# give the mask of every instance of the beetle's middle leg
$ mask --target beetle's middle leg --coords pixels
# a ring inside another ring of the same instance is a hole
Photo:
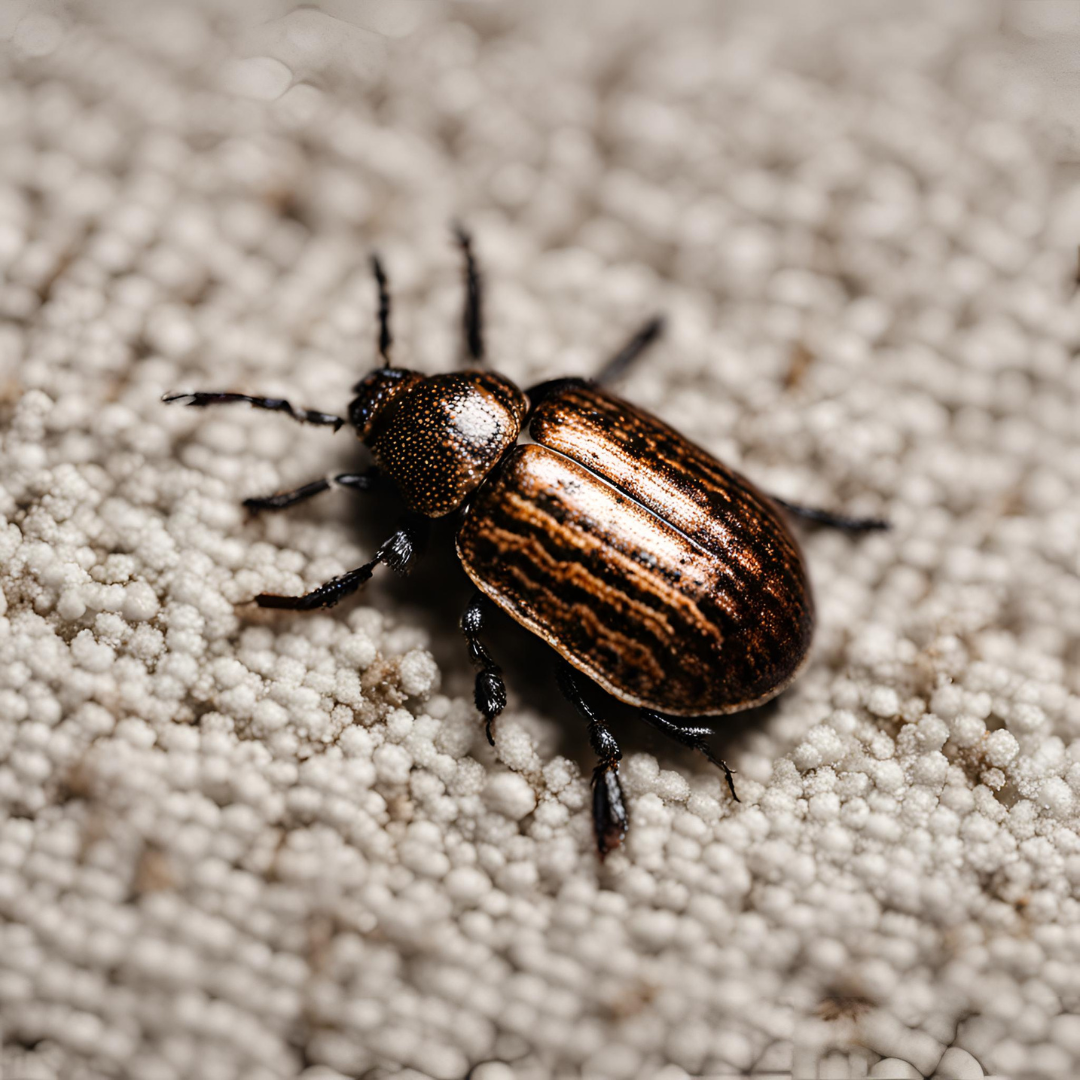
[[[567,662],[560,660],[557,671],[558,682],[562,692],[587,722],[590,743],[599,760],[593,775],[593,811],[594,827],[601,859],[621,845],[628,828],[628,815],[618,773],[621,752],[614,737],[603,720],[584,698],[578,685],[576,672]]]
[[[264,510],[278,510],[290,507],[328,490],[332,485],[331,480],[324,478],[301,486],[293,490],[274,494],[270,496],[245,499],[243,503],[246,509],[254,513]],[[333,477],[332,483],[358,491],[370,491],[376,486],[380,478],[378,470],[374,467],[363,473],[342,473]]]
[[[491,601],[482,593],[478,591],[474,595],[461,620],[461,628],[466,639],[470,659],[474,665],[480,668],[475,679],[474,699],[477,709],[485,717],[485,732],[489,744],[495,746],[492,727],[494,721],[506,706],[507,696],[500,668],[494,661],[479,637],[484,628],[485,616],[491,609]]]
[[[739,802],[735,789],[732,771],[723,760],[716,756],[706,740],[715,733],[710,727],[681,719],[672,719],[650,709],[642,708],[640,714],[642,720],[679,744],[701,752],[711,762],[723,771],[733,799]]]
[[[274,594],[260,594],[254,598],[259,607],[292,610],[312,610],[332,606],[356,591],[371,578],[374,570],[380,563],[384,563],[397,573],[407,573],[412,560],[424,546],[428,530],[428,519],[410,515],[379,548],[374,559],[358,568],[332,579],[311,592],[298,596],[286,596]]]

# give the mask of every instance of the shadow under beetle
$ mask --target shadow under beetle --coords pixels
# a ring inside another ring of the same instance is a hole
[[[662,330],[659,317],[647,322],[593,379],[559,378],[522,391],[506,378],[484,369],[481,283],[468,234],[459,228],[455,234],[463,254],[466,294],[463,322],[467,350],[476,366],[469,370],[430,376],[391,365],[390,294],[381,262],[372,257],[378,297],[378,350],[385,364],[357,383],[347,417],[295,408],[285,400],[222,392],[165,395],[163,401],[198,406],[243,402],[336,430],[348,423],[371,451],[376,465],[365,473],[339,473],[333,482],[360,491],[385,482],[396,487],[408,512],[371,561],[301,596],[258,595],[259,607],[308,610],[331,606],[357,590],[381,562],[403,574],[425,543],[429,519],[458,513],[457,556],[478,590],[461,620],[471,662],[476,666],[475,701],[493,745],[492,724],[507,702],[501,671],[480,638],[492,602],[546,642],[559,654],[558,685],[584,719],[599,762],[593,776],[593,818],[601,858],[622,843],[629,821],[618,775],[620,751],[612,732],[580,690],[581,673],[618,699],[640,708],[640,718],[677,742],[703,753],[723,771],[735,799],[731,770],[707,746],[708,718],[762,704],[787,687],[805,664],[813,628],[813,603],[803,559],[781,511],[849,530],[884,529],[884,521],[852,519],[772,498],[654,417],[603,389],[628,369]],[[284,509],[330,488],[325,478],[285,493],[245,500],[251,511]],[[524,429],[532,442],[517,443]]]

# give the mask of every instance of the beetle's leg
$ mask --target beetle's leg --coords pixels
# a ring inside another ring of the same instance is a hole
[[[478,363],[482,363],[485,355],[482,327],[482,289],[481,280],[472,247],[471,235],[459,224],[455,224],[454,229],[455,238],[463,253],[464,261],[466,295],[463,316],[463,324],[466,343],[470,357]]]
[[[164,395],[161,400],[165,403],[181,402],[190,407],[203,407],[220,404],[247,403],[257,408],[283,412],[299,422],[322,426],[332,426],[336,433],[346,422],[344,418],[334,415],[312,410],[295,408],[287,400],[228,392],[196,392],[168,394]]]
[[[664,319],[660,316],[654,316],[639,329],[627,342],[620,351],[610,358],[593,378],[593,382],[601,386],[609,384],[621,377],[644,352],[662,333],[664,326]]]
[[[331,487],[331,480],[321,479],[289,491],[279,493],[266,497],[244,499],[243,506],[254,513],[264,510],[278,510],[288,508],[327,490]],[[333,476],[333,483],[360,491],[367,491],[374,488],[379,479],[378,469],[373,468],[367,472],[362,474],[344,473]]]
[[[378,255],[372,254],[371,263],[377,286],[379,335],[378,340],[378,350],[383,360],[390,364],[390,352],[392,341],[389,322],[390,318],[390,297],[387,278]]]
[[[576,672],[567,662],[560,661],[557,671],[558,682],[562,692],[587,722],[590,743],[599,760],[593,775],[593,820],[599,852],[602,858],[621,845],[629,825],[625,801],[618,775],[621,752],[614,737],[604,722],[584,698],[578,686]]]
[[[474,700],[478,711],[485,717],[485,734],[490,745],[495,746],[492,730],[493,722],[505,707],[507,698],[500,668],[494,661],[478,636],[484,628],[485,615],[490,609],[491,603],[484,594],[476,591],[461,620],[461,627],[466,639],[471,663],[480,668],[475,681]]]
[[[641,708],[640,715],[642,720],[680,744],[703,753],[707,759],[723,771],[732,796],[736,802],[740,801],[735,790],[732,771],[723,760],[716,756],[706,740],[715,732],[707,726],[685,722],[667,717],[652,710]]]
[[[295,610],[310,610],[332,606],[353,593],[371,577],[374,569],[383,562],[396,572],[406,574],[412,559],[422,548],[426,539],[428,522],[423,518],[410,515],[379,548],[374,559],[364,565],[335,578],[309,593],[298,596],[284,596],[273,594],[261,594],[254,598],[259,607]]]
[[[816,523],[849,531],[862,531],[885,530],[890,528],[890,523],[882,519],[868,518],[855,518],[820,509],[795,504],[775,496],[771,496],[772,500],[785,510],[790,513]]]

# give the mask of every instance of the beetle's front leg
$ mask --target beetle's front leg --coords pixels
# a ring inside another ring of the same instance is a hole
[[[567,662],[560,661],[557,672],[560,689],[587,722],[590,743],[599,760],[593,775],[593,819],[598,848],[602,859],[621,845],[628,829],[629,821],[618,772],[621,752],[614,737],[604,722],[584,698],[578,686],[576,672]]]
[[[701,752],[711,762],[723,771],[733,799],[739,802],[735,789],[732,771],[723,760],[714,754],[706,739],[715,733],[710,727],[692,722],[687,723],[667,717],[650,709],[642,708],[640,714],[642,720],[679,744]]]
[[[801,505],[789,502],[776,496],[770,496],[774,502],[789,513],[817,523],[851,532],[886,530],[891,527],[886,520],[872,518],[856,518],[821,509]]]
[[[485,717],[485,734],[490,745],[495,746],[492,728],[493,722],[505,707],[507,699],[505,687],[499,666],[495,663],[478,636],[484,628],[485,617],[492,604],[482,593],[476,592],[461,620],[461,627],[468,646],[470,661],[479,668],[475,683],[474,698],[477,709]]]
[[[259,409],[282,412],[299,422],[321,426],[331,426],[336,433],[347,421],[339,416],[318,411],[294,407],[287,400],[229,392],[214,392],[175,393],[162,395],[162,403],[180,403],[190,407],[205,407],[213,405],[245,403]]]
[[[398,573],[407,573],[411,561],[425,544],[428,528],[428,519],[411,516],[379,547],[374,560],[335,578],[309,593],[298,596],[285,596],[274,594],[261,594],[254,598],[259,607],[292,610],[311,610],[333,606],[356,591],[371,578],[373,571],[382,562]]]

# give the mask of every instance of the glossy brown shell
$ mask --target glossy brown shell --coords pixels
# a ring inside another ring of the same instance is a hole
[[[487,371],[466,371],[425,377],[405,372],[401,380],[406,386],[389,399],[389,407],[379,406],[365,436],[378,466],[394,480],[408,508],[431,517],[440,517],[458,508],[466,497],[477,487],[519,435],[527,408],[527,398],[513,383]]]
[[[472,581],[501,607],[620,700],[676,715],[709,715],[735,711],[768,700],[791,682],[806,658],[813,629],[812,599],[800,551],[775,506],[753,485],[651,415],[596,387],[570,380],[537,405],[529,430],[536,444],[516,447],[478,490],[457,537],[458,554]]]

